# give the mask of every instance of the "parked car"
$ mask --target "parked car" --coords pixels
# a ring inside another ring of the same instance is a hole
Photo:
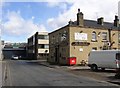
[[[101,50],[99,51],[91,51],[88,59],[88,66],[91,67],[92,70],[95,71],[99,69],[97,68],[102,68],[100,69],[105,70],[105,68],[116,69],[120,68],[120,51],[116,50]]]
[[[12,58],[10,59],[17,60],[19,59],[19,56],[15,55],[12,55]]]

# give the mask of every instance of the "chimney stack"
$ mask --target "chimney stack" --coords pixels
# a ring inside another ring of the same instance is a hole
[[[104,18],[102,17],[97,19],[97,24],[103,25],[104,23]]]
[[[119,27],[119,21],[118,16],[115,15],[114,25],[115,27]]]
[[[71,21],[71,18],[69,22],[68,21],[69,25],[72,25],[73,23],[73,21]]]
[[[77,25],[80,26],[84,26],[84,22],[83,13],[79,11],[81,10],[79,9],[78,8],[77,19]]]

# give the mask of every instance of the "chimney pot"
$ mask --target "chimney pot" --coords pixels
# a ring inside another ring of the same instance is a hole
[[[119,19],[117,18],[119,17],[115,15],[115,20]]]
[[[78,13],[80,13],[80,7],[78,10]]]

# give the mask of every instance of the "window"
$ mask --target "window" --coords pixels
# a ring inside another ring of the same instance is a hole
[[[50,36],[46,35],[44,37],[46,40],[50,38],[48,37]]]
[[[38,39],[44,39],[48,40],[49,38],[49,36],[47,35],[40,35],[39,34]]]
[[[102,32],[102,36],[103,40],[107,40],[107,32]]]
[[[44,39],[44,35],[40,35],[39,34],[38,39]]]
[[[118,35],[118,43],[120,43],[120,32]]]
[[[40,44],[39,43],[38,48],[44,48],[44,44]]]
[[[116,59],[119,60],[120,60],[120,53],[116,53]]]
[[[92,32],[92,41],[96,41],[97,39],[96,32]]]
[[[49,49],[49,45],[45,44],[47,45],[44,45],[45,50],[46,49]]]
[[[46,49],[49,49],[49,45],[47,44],[40,44],[39,43],[38,48]]]
[[[61,36],[61,41],[67,40],[66,39],[67,36],[66,33],[63,33]]]
[[[93,47],[92,50],[92,51],[96,51],[97,49],[97,47]]]

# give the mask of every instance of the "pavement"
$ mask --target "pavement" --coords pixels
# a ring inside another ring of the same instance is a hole
[[[64,69],[75,70],[83,70],[81,69],[85,70],[89,70],[91,68],[87,66],[76,66],[78,65],[72,66],[66,66],[52,65],[50,64],[46,61],[39,61],[39,64],[47,67],[54,68],[60,68],[66,70]],[[120,79],[115,79],[117,78],[113,77],[111,78],[106,82],[110,82],[111,83],[120,85]]]
[[[38,61],[40,65],[41,65],[52,68],[67,68],[73,70],[77,69],[75,70],[80,69],[90,69],[90,67],[86,66],[78,66],[76,65],[72,66],[68,66],[56,65],[52,65],[50,64],[46,61]]]
[[[56,65],[52,65],[48,63],[48,62],[44,60],[42,62],[41,60],[37,62],[39,63],[39,64],[47,67],[54,68],[59,68],[61,66]]]

